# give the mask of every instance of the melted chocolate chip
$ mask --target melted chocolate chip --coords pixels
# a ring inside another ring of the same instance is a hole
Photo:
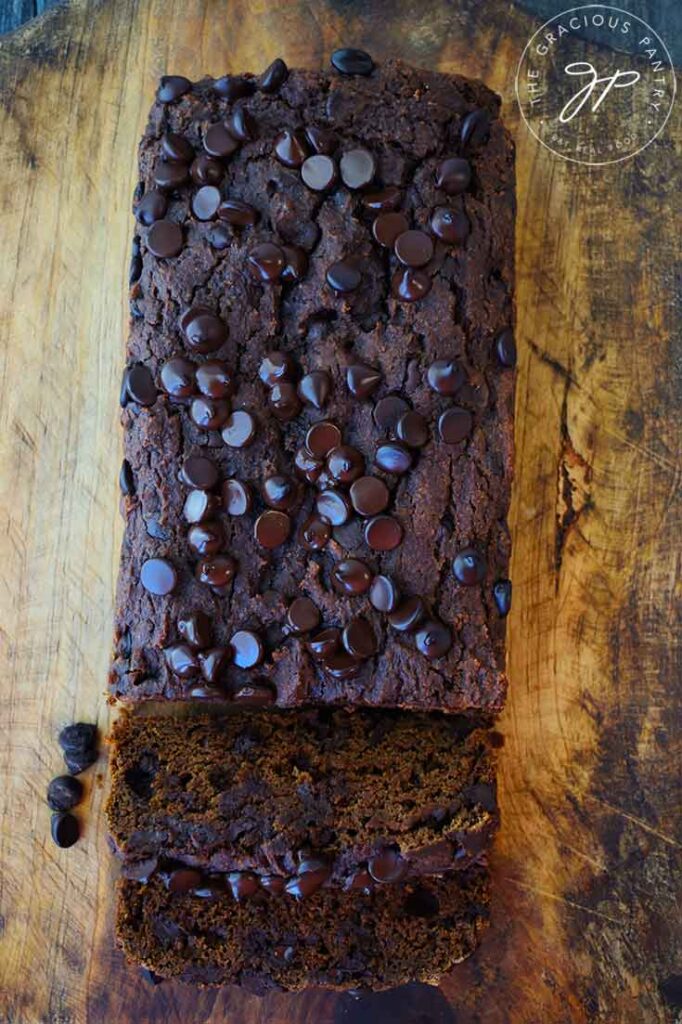
[[[420,625],[415,636],[415,644],[420,653],[430,660],[441,658],[450,649],[452,641],[450,631],[443,623],[433,620],[428,620]]]
[[[66,775],[54,778],[50,781],[47,791],[47,804],[54,811],[69,811],[83,799],[83,785],[78,779]]]
[[[134,496],[135,492],[135,480],[132,468],[127,460],[123,459],[119,475],[119,485],[120,491],[123,496]]]
[[[305,441],[305,447],[315,459],[326,457],[329,452],[341,444],[342,437],[341,432],[337,425],[331,421],[320,421],[309,428]]]
[[[254,225],[258,218],[258,212],[249,204],[236,199],[225,199],[221,203],[217,211],[217,215],[219,219],[237,227],[242,227]]]
[[[268,398],[269,407],[278,420],[286,422],[296,418],[299,414],[301,410],[301,405],[296,388],[293,384],[285,381],[285,382],[275,384],[271,389]]]
[[[516,365],[517,355],[515,341],[513,331],[508,327],[498,335],[495,341],[495,350],[499,363],[505,367],[512,368]]]
[[[153,405],[157,397],[157,391],[154,383],[152,374],[148,367],[142,364],[135,364],[128,369],[126,386],[128,395],[131,400],[143,406],[149,406]]]
[[[189,170],[186,164],[173,161],[162,158],[156,165],[154,172],[154,182],[161,189],[172,191],[181,188],[189,180]]]
[[[489,135],[490,125],[490,118],[488,112],[483,109],[476,109],[470,113],[463,119],[460,131],[460,138],[462,146],[465,150],[472,150],[476,148],[487,141]]]
[[[337,178],[336,164],[330,156],[323,154],[315,154],[304,161],[301,167],[301,177],[307,187],[315,191],[328,191],[336,184]]]
[[[433,362],[427,370],[427,381],[432,390],[441,395],[451,396],[457,393],[464,382],[465,375],[458,361],[441,359]]]
[[[251,141],[257,137],[257,125],[255,119],[245,107],[241,107],[234,110],[228,120],[227,125],[228,129],[233,136],[240,141],[244,142]]]
[[[326,276],[326,281],[333,290],[341,294],[347,294],[357,289],[361,283],[362,275],[360,270],[355,262],[346,259],[335,262],[327,269]]]
[[[362,454],[354,447],[347,445],[340,445],[330,450],[327,456],[326,464],[329,475],[336,483],[349,484],[360,476],[364,469],[364,460]]]
[[[401,855],[398,850],[389,847],[369,858],[368,869],[371,876],[378,883],[392,883],[398,881],[404,874],[407,869],[407,863]]]
[[[201,560],[197,565],[195,575],[198,581],[214,588],[222,589],[230,584],[237,569],[233,558],[228,555],[216,555]]]
[[[213,83],[213,89],[221,96],[231,102],[237,99],[252,95],[256,89],[256,82],[252,79],[239,76],[224,75]]]
[[[152,224],[147,235],[147,245],[151,253],[159,258],[170,258],[178,255],[183,247],[183,232],[179,224],[165,219],[161,219]]]
[[[451,407],[442,413],[438,421],[438,429],[441,440],[448,444],[457,444],[464,440],[471,431],[473,420],[470,411],[457,407]]]
[[[438,239],[446,243],[452,245],[460,244],[465,241],[469,234],[470,230],[469,220],[464,212],[455,210],[445,207],[438,207],[434,212],[431,218],[431,229]]]
[[[196,384],[200,392],[207,397],[218,398],[223,398],[231,396],[235,389],[234,381],[226,363],[221,360],[208,360],[200,365],[196,371]]]
[[[376,653],[378,646],[377,640],[371,625],[365,618],[358,616],[350,621],[343,630],[342,637],[342,642],[345,649],[349,654],[356,658],[365,659],[370,657]]]
[[[225,167],[219,160],[211,157],[204,153],[201,153],[195,158],[190,167],[190,177],[194,183],[201,186],[206,185],[210,185],[215,186],[220,184],[225,174]]]
[[[190,307],[180,318],[179,324],[188,344],[194,351],[204,354],[210,353],[221,347],[228,338],[228,330],[223,321],[208,307],[201,305]]]
[[[299,482],[290,477],[282,475],[273,475],[265,479],[263,483],[263,497],[265,504],[274,509],[285,511],[292,509],[299,503],[301,496],[301,490]]]
[[[161,558],[153,558],[143,562],[140,573],[140,581],[145,589],[150,593],[159,596],[169,595],[175,588],[177,584],[177,574],[175,568],[168,560]]]
[[[401,543],[403,532],[400,523],[392,517],[387,515],[376,515],[366,524],[364,532],[365,540],[369,547],[376,551],[389,551],[394,549]]]
[[[288,538],[291,528],[291,520],[287,514],[276,510],[269,510],[262,513],[257,519],[254,525],[254,536],[258,544],[267,549],[274,549],[284,543]]]
[[[228,479],[223,483],[222,492],[223,507],[227,514],[233,516],[241,516],[246,514],[252,509],[252,495],[249,485],[241,481],[234,479]]]
[[[173,398],[184,398],[192,396],[196,390],[195,377],[196,367],[194,363],[182,357],[175,357],[164,363],[160,372],[160,380],[165,391]]]
[[[166,196],[160,191],[156,189],[150,189],[141,200],[135,210],[135,214],[138,221],[145,226],[150,226],[155,222],[164,218],[168,205]]]
[[[380,575],[375,577],[372,581],[369,593],[369,601],[376,610],[386,614],[393,612],[398,606],[400,599],[400,594],[397,586],[390,576]]]
[[[239,668],[248,669],[254,667],[262,661],[264,656],[263,644],[258,634],[250,630],[243,629],[236,632],[232,635],[230,642],[233,652],[233,661]]]
[[[399,212],[387,212],[379,215],[374,222],[372,226],[372,232],[375,239],[380,246],[387,248],[393,248],[397,238],[408,232],[409,225],[407,219],[403,213]]]
[[[392,279],[392,294],[394,298],[409,303],[417,301],[425,297],[431,289],[432,281],[429,275],[423,270],[407,268],[396,272]]]
[[[225,540],[222,528],[218,521],[209,521],[193,525],[188,532],[187,538],[188,544],[193,553],[202,557],[217,554],[223,546]]]
[[[211,185],[205,185],[200,188],[193,197],[192,202],[192,210],[196,218],[202,221],[208,221],[214,218],[221,204],[222,197],[218,187]]]
[[[412,448],[418,448],[422,447],[427,443],[429,435],[428,426],[424,417],[414,411],[410,410],[403,414],[396,425],[396,437],[407,445]]]
[[[80,830],[78,820],[71,814],[67,812],[60,812],[52,815],[51,820],[51,836],[56,845],[61,848],[68,848],[75,844],[79,838]]]
[[[161,76],[160,83],[157,92],[157,99],[163,103],[171,103],[178,99],[192,89],[192,82],[183,76]]]
[[[285,258],[282,249],[273,243],[265,242],[255,247],[250,253],[247,259],[247,264],[253,278],[262,283],[268,284],[276,282],[279,278],[285,266]]]
[[[197,426],[204,430],[218,430],[226,421],[230,413],[230,406],[228,401],[224,399],[212,399],[201,395],[193,400],[190,407],[190,417]]]
[[[390,500],[390,493],[385,483],[380,478],[371,476],[362,476],[353,482],[350,491],[350,499],[354,509],[358,514],[364,517],[370,517],[382,512],[387,508]]]
[[[312,455],[304,445],[296,450],[294,458],[294,465],[297,473],[310,483],[314,483],[319,477],[322,471],[324,464],[322,460]]]
[[[309,127],[305,133],[307,139],[315,153],[327,155],[333,154],[337,148],[339,141],[337,136],[334,132],[324,129]]]
[[[391,626],[400,632],[411,632],[415,630],[425,615],[425,607],[422,598],[417,596],[413,596],[405,600],[388,616],[388,620]]]
[[[504,617],[508,615],[511,609],[512,591],[512,585],[511,581],[506,579],[496,581],[493,588],[493,594],[496,606],[500,616]]]
[[[193,146],[186,137],[178,133],[168,132],[162,137],[162,150],[165,156],[169,160],[187,164],[191,163],[195,155]]]
[[[375,406],[373,412],[374,421],[381,430],[388,431],[394,431],[399,420],[405,413],[409,411],[409,407],[406,401],[397,395],[389,395],[379,400]]]
[[[262,680],[259,682],[243,685],[236,689],[232,695],[233,701],[239,705],[255,707],[263,707],[274,703],[276,699],[276,693],[273,686],[267,682]]]
[[[356,559],[346,559],[336,563],[333,567],[331,573],[332,587],[341,593],[358,596],[366,592],[371,585],[372,573],[365,563]]]
[[[217,497],[201,489],[193,489],[187,496],[183,508],[183,517],[189,523],[198,523],[215,516],[219,510],[219,503]]]
[[[287,611],[286,624],[287,630],[291,633],[298,635],[308,632],[316,628],[320,622],[320,614],[319,610],[312,600],[306,597],[298,597],[292,602]]]
[[[204,148],[209,156],[216,158],[225,159],[232,155],[239,147],[240,143],[229,131],[226,125],[222,123],[214,123],[207,128],[203,141]]]
[[[294,379],[296,374],[296,365],[293,359],[288,353],[274,350],[267,353],[261,362],[259,369],[259,376],[261,380],[268,388],[284,381],[290,381]]]
[[[402,474],[408,471],[412,464],[412,456],[409,450],[402,444],[398,442],[390,441],[378,446],[375,455],[375,462],[378,467],[386,472],[398,475]]]
[[[366,148],[356,148],[344,152],[340,159],[339,168],[342,181],[349,189],[354,190],[364,188],[371,183],[376,172],[376,161],[374,157]]]
[[[436,185],[448,195],[456,195],[467,190],[471,180],[471,167],[467,159],[456,157],[443,160],[439,165],[436,176]]]
[[[281,276],[281,281],[288,284],[297,283],[301,281],[306,275],[308,268],[308,258],[304,250],[297,246],[282,246],[282,250],[285,260],[285,264]]]
[[[339,650],[341,639],[341,632],[339,629],[332,627],[323,630],[310,640],[306,645],[316,661],[324,661]]]
[[[362,204],[365,209],[375,212],[379,212],[395,210],[399,207],[402,200],[402,194],[399,188],[395,186],[388,186],[380,190],[368,193],[362,196]]]
[[[191,647],[199,649],[207,647],[211,643],[212,624],[211,620],[205,612],[198,610],[193,612],[184,614],[177,621],[178,632]]]
[[[349,501],[341,491],[331,488],[321,491],[316,500],[316,509],[319,515],[333,526],[341,526],[345,524],[351,516],[351,509]]]
[[[164,654],[166,662],[170,671],[179,677],[185,679],[195,677],[199,672],[199,664],[194,650],[188,644],[177,644],[164,650]]]
[[[274,142],[274,151],[277,158],[283,165],[289,168],[299,168],[310,153],[306,141],[300,132],[285,129],[276,136]]]
[[[473,586],[482,582],[486,573],[486,563],[482,554],[473,547],[469,547],[458,552],[453,561],[453,572],[456,579],[465,586]]]
[[[228,664],[231,658],[231,651],[224,647],[215,647],[205,650],[199,654],[199,661],[203,678],[210,684],[217,684],[224,678]]]
[[[252,414],[246,410],[236,409],[226,420],[221,435],[224,442],[228,447],[239,449],[247,446],[254,438],[256,431],[256,423]]]
[[[394,252],[399,261],[409,267],[421,267],[428,263],[433,255],[434,247],[432,239],[426,232],[419,230],[406,230],[396,238],[394,244]]]
[[[325,520],[316,516],[310,516],[304,523],[301,528],[299,536],[300,541],[305,549],[311,551],[318,551],[325,547],[329,540],[332,532],[330,524]]]

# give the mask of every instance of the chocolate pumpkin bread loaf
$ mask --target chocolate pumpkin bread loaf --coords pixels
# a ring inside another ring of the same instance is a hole
[[[510,601],[508,508],[512,473],[514,176],[512,143],[498,117],[499,99],[480,83],[391,61],[379,66],[357,51],[338,51],[328,71],[290,71],[278,60],[264,74],[201,80],[163,78],[140,149],[140,179],[134,205],[137,224],[131,273],[132,324],[121,396],[126,451],[120,478],[126,524],[118,591],[111,694],[125,701],[222,698],[240,705],[336,705],[495,713],[505,701],[504,620]]]

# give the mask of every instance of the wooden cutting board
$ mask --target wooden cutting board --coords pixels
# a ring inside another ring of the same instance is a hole
[[[363,1022],[470,1024],[635,1024],[672,1021],[680,1004],[680,926],[674,903],[680,877],[679,804],[679,711],[680,435],[680,347],[674,348],[673,264],[680,251],[674,222],[676,118],[651,147],[629,162],[595,169],[559,160],[536,143],[519,118],[512,85],[519,54],[540,20],[501,0],[418,3],[179,0],[86,0],[55,12],[0,42],[1,235],[0,292],[3,525],[0,537],[3,663],[0,675],[0,1019],[6,1024],[218,1024],[359,1024]],[[515,603],[509,622],[510,701],[501,723],[500,779],[504,827],[493,859],[496,893],[492,926],[480,952],[435,989],[419,986],[360,999],[317,992],[256,998],[236,991],[192,991],[170,982],[153,989],[126,967],[112,940],[112,866],[102,814],[107,757],[87,783],[82,842],[63,852],[50,841],[44,787],[61,766],[55,735],[68,720],[96,720],[105,733],[111,717],[103,695],[111,635],[112,601],[121,530],[116,483],[121,445],[116,401],[126,327],[125,294],[137,145],[158,76],[168,70],[193,77],[263,67],[279,54],[291,65],[320,66],[337,44],[362,44],[378,59],[389,55],[482,78],[504,97],[506,118],[518,141],[518,325],[517,474],[513,505]]]

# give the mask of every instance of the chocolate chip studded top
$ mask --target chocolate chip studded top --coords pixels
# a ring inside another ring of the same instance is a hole
[[[377,66],[369,55],[348,49],[336,52],[325,72],[299,72],[276,61],[260,75],[164,83],[144,137],[135,207],[138,248],[124,400],[127,523],[119,588],[112,693],[128,700],[220,697],[246,704],[263,698],[285,707],[309,702],[493,711],[504,701],[504,620],[509,604],[500,584],[509,579],[508,507],[515,352],[513,329],[513,157],[511,143],[498,118],[498,99],[480,84],[391,62]],[[178,624],[200,614],[210,623],[210,646],[190,648]],[[313,608],[320,621],[303,631],[300,610]],[[477,551],[475,578],[462,552]],[[233,657],[235,635],[246,652]]]

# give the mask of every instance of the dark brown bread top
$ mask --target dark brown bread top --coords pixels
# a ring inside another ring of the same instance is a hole
[[[284,70],[256,86],[255,80],[163,84],[142,143],[131,295],[133,315],[124,388],[125,461],[122,476],[126,524],[119,584],[111,693],[125,700],[224,696],[245,703],[372,705],[452,711],[500,709],[504,699],[504,619],[508,606],[509,533],[506,520],[512,472],[514,147],[498,118],[499,99],[482,84],[389,61],[366,75]],[[210,618],[193,647],[181,622],[198,610]],[[307,641],[323,628],[334,630],[312,651]],[[289,611],[295,598],[304,596],[314,603]],[[334,424],[309,435],[318,420]],[[372,577],[390,578],[368,590]]]
[[[485,926],[489,897],[487,876],[481,868],[453,876],[426,879],[418,884],[388,885],[372,893],[344,893],[334,889],[321,889],[302,904],[263,893],[258,898],[239,903],[227,895],[211,899],[187,893],[170,893],[156,876],[146,885],[128,880],[119,882],[116,924],[117,938],[129,961],[146,966],[158,977],[209,985],[238,984],[259,994],[273,988],[297,990],[310,985],[336,989],[383,989],[414,980],[437,984],[440,977],[473,951]]]
[[[383,712],[348,713],[338,710],[185,718],[121,716],[113,731],[112,788],[106,811],[114,847],[124,860],[124,873],[137,879],[168,870],[168,862],[202,869],[204,879],[192,881],[192,887],[202,887],[208,873],[250,872],[294,896],[319,885],[368,887],[413,876],[465,869],[485,852],[497,827],[493,757],[487,735],[479,730],[467,734],[460,719],[449,717]],[[244,888],[247,880],[242,876],[229,879],[230,885]]]

